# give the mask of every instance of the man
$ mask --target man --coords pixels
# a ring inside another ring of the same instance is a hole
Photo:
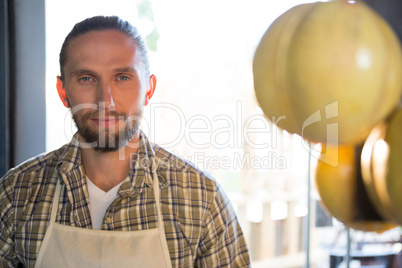
[[[156,78],[150,74],[146,46],[134,27],[116,17],[94,17],[76,24],[65,40],[60,53],[60,64],[61,74],[57,80],[57,90],[64,105],[70,108],[78,130],[70,143],[53,152],[35,157],[8,172],[0,181],[0,210],[1,216],[0,255],[1,267],[239,267],[248,267],[250,263],[249,252],[241,229],[230,202],[217,182],[191,164],[180,159],[158,146],[150,143],[147,138],[139,129],[144,104],[148,104],[155,90]]]

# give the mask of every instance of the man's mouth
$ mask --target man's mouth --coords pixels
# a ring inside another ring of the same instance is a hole
[[[119,117],[113,116],[99,116],[91,119],[92,123],[93,122],[100,127],[109,128],[107,127],[112,127],[118,124],[119,120]]]

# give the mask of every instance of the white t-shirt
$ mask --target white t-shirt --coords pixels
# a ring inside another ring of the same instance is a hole
[[[87,182],[90,200],[90,205],[92,224],[93,229],[97,230],[101,230],[102,223],[105,213],[107,209],[117,196],[117,193],[123,181],[107,192],[106,192],[99,188],[87,177]]]

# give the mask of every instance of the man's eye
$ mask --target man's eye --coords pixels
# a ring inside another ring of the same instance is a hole
[[[90,77],[81,77],[80,80],[84,82],[88,82],[92,80],[91,79]]]
[[[124,76],[120,76],[119,75],[118,80],[122,81],[126,81],[130,78],[127,76],[122,75]]]

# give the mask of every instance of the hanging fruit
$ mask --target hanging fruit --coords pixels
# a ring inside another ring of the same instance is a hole
[[[362,153],[362,173],[365,185],[370,197],[377,209],[384,218],[397,222],[402,225],[402,133],[402,109],[399,109],[389,117],[390,118],[372,130],[364,146]]]
[[[296,133],[313,142],[344,143],[358,144],[364,141],[373,127],[386,118],[396,106],[401,95],[402,85],[402,56],[399,40],[391,28],[377,13],[360,1],[348,1],[336,0],[328,2],[319,2],[299,5],[287,11],[272,23],[262,38],[256,50],[253,63],[254,85],[257,99],[266,116],[280,127],[292,133]]]
[[[328,146],[323,149],[322,156],[325,155],[325,163],[321,157],[317,164],[315,174],[315,182],[316,188],[321,198],[321,203],[328,213],[338,220],[342,222],[348,227],[359,230],[381,233],[397,226],[397,225],[382,218],[372,204],[364,187],[360,170],[360,163],[361,147],[347,146],[334,147]],[[331,165],[327,163],[328,159],[332,162],[337,161],[337,165]]]

